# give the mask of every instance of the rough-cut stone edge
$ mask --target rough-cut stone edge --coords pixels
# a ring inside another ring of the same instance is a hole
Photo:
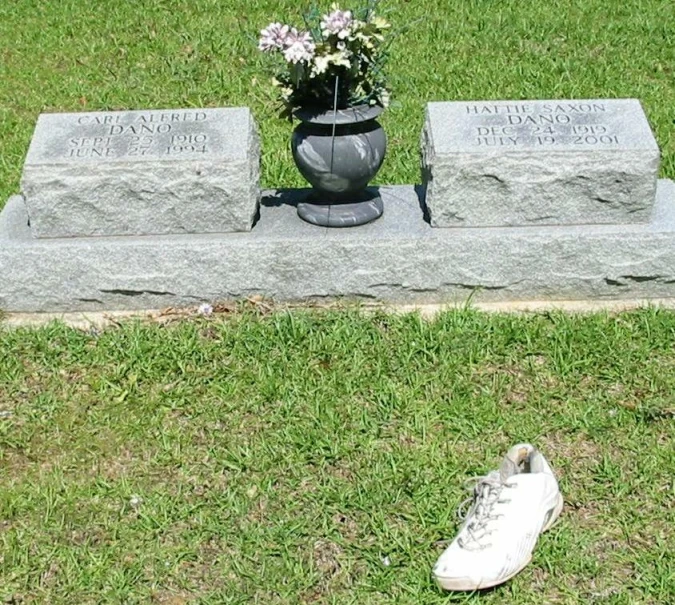
[[[69,220],[63,220],[58,211],[63,200],[52,199],[48,208],[40,205],[41,194],[34,195],[28,210],[35,239],[145,235],[160,235],[184,233],[224,233],[251,230],[258,209],[259,199],[259,181],[252,182],[248,180],[244,184],[239,177],[236,182],[232,182],[224,195],[216,182],[200,187],[214,195],[202,195],[202,200],[208,200],[208,204],[201,203],[203,210],[199,214],[194,207],[188,212],[189,218],[184,216],[180,223],[181,229],[177,229],[175,221],[160,220],[148,201],[144,201],[145,212],[143,218],[136,216],[131,220],[118,209],[107,216],[116,220],[103,220],[111,208],[101,211],[96,222],[88,215],[69,213]],[[257,178],[256,161],[232,161],[226,167],[234,174],[247,174]],[[109,187],[116,181],[115,172],[123,169],[117,165],[115,170],[98,171],[98,183]],[[182,206],[191,204],[190,199],[174,198],[170,205],[164,207],[163,212],[180,213]],[[60,174],[50,173],[49,182],[74,178],[67,174],[68,169],[64,169]],[[210,164],[207,169],[216,175],[224,164]],[[40,178],[36,177],[25,191],[29,196],[33,186],[40,186]],[[217,194],[238,201],[234,206],[220,206],[228,203]],[[186,174],[182,184],[183,191],[189,186],[190,181]],[[144,168],[152,169],[154,164],[145,164]],[[159,198],[160,190],[153,194]],[[157,169],[167,169],[162,164]],[[182,165],[186,172],[191,169]],[[169,196],[160,196],[165,200]],[[156,182],[161,182],[155,177]]]
[[[248,227],[249,232],[255,224],[255,220],[259,212],[262,193],[260,186],[261,162],[261,144],[259,131],[255,120],[251,111],[247,107],[248,113],[249,124],[247,158],[256,158],[256,161],[249,161],[250,171],[248,181],[250,185],[250,189],[248,193],[248,198],[251,203],[252,210]]]
[[[640,198],[645,200],[642,205],[637,203],[623,204],[618,200],[610,204],[600,203],[591,207],[589,199],[587,208],[580,205],[556,214],[566,204],[563,196],[554,204],[549,204],[539,217],[534,215],[535,205],[532,201],[537,199],[533,192],[528,197],[529,205],[522,203],[517,207],[506,199],[500,208],[496,208],[484,218],[476,217],[465,197],[454,201],[452,193],[454,185],[452,177],[441,179],[445,186],[439,187],[438,180],[428,193],[425,201],[432,227],[486,227],[552,225],[577,225],[633,223],[647,223],[650,219],[656,194],[659,154],[650,155],[646,152],[630,151],[623,155],[623,160],[634,168],[631,173],[621,172],[639,180],[640,188],[633,188],[633,193],[640,192]],[[550,152],[546,158],[555,163],[558,159],[578,168],[578,179],[585,178],[589,188],[601,197],[602,188],[593,184],[592,168],[605,165],[612,160],[612,152],[599,150],[593,159],[592,165],[582,155],[569,152]],[[425,174],[447,175],[452,174],[461,179],[476,180],[482,178],[481,171],[471,172],[477,168],[457,161],[462,154],[454,153],[441,155],[433,154],[433,164],[425,168]],[[529,159],[536,159],[535,154],[519,153],[517,161],[527,164]],[[489,156],[474,160],[476,165],[489,164]],[[640,178],[640,170],[653,173],[654,179]],[[514,155],[505,153],[499,157],[506,160],[512,159]],[[536,184],[540,188],[545,189],[551,185]],[[477,154],[470,154],[472,158],[478,158]],[[572,181],[571,173],[566,180]],[[469,189],[465,184],[462,189]]]
[[[435,146],[430,121],[430,110],[428,103],[425,109],[425,118],[420,138],[421,174],[423,208],[426,217],[434,227],[427,201],[435,197],[434,173],[434,168],[436,164],[436,159]]]

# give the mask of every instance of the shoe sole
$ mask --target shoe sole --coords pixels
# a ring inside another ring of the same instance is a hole
[[[482,584],[477,584],[473,581],[467,578],[446,578],[435,576],[437,582],[442,589],[449,591],[471,591],[482,590],[492,588],[508,581],[521,572],[531,561],[532,555],[530,554],[521,566],[509,575],[499,579]],[[554,507],[546,523],[542,529],[540,535],[551,528],[558,519],[562,511],[564,501],[562,495],[558,493],[558,498]]]

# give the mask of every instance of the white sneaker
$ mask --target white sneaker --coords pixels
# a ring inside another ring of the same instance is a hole
[[[503,460],[500,469],[477,479],[473,497],[463,504],[473,501],[457,536],[439,558],[432,572],[441,588],[448,590],[469,591],[492,587],[507,581],[518,573],[529,563],[539,535],[551,527],[560,514],[563,504],[557,481],[548,463],[540,452],[529,444],[520,444],[511,448]]]

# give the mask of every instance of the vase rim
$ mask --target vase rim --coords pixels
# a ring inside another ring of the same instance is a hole
[[[383,106],[363,104],[336,110],[308,106],[300,108],[294,111],[293,115],[302,122],[325,125],[344,125],[364,122],[376,119],[384,110]]]

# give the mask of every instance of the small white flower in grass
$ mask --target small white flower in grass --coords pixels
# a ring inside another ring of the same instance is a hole
[[[608,415],[611,417],[615,417],[617,415],[618,411],[615,409],[611,409],[608,411]]]
[[[207,303],[204,303],[199,306],[198,311],[200,315],[208,316],[212,314],[214,309],[211,305]]]
[[[277,22],[275,23],[270,23],[265,29],[261,30],[261,35],[258,47],[262,52],[271,52],[277,50],[283,50],[286,45],[286,41],[290,30],[289,26]]]
[[[134,508],[138,508],[142,503],[143,501],[141,497],[137,495],[132,495],[129,501],[130,506]]]
[[[382,561],[383,565],[387,567],[391,565],[391,560],[389,556],[386,556],[382,558]]]
[[[307,32],[299,32],[294,28],[290,30],[286,40],[284,54],[285,59],[289,62],[296,64],[300,62],[308,62],[312,60],[315,50],[315,45],[312,40],[311,35]]]
[[[346,39],[350,34],[354,22],[351,11],[343,11],[339,9],[337,3],[332,6],[334,10],[327,15],[324,15],[321,21],[321,28],[324,36],[336,35],[340,39]]]

